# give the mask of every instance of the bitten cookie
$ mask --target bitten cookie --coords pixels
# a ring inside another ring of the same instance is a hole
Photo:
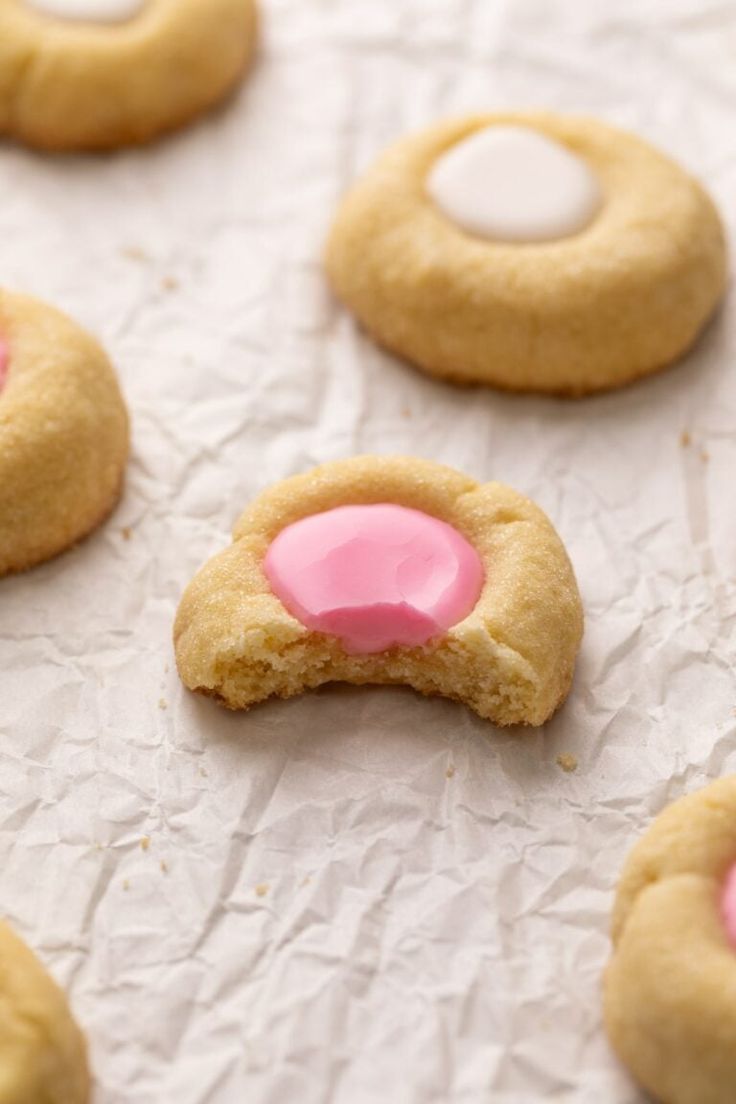
[[[459,383],[482,383],[509,390],[578,395],[619,386],[670,364],[691,346],[723,294],[726,277],[726,246],[719,216],[704,189],[671,160],[636,137],[593,120],[542,112],[471,116],[436,126],[394,145],[350,192],[339,209],[327,244],[326,269],[334,290],[378,342],[431,374]]]
[[[732,1104],[736,1096],[736,776],[730,776],[670,805],[657,819],[629,856],[618,891],[613,920],[614,953],[605,976],[605,1020],[611,1043],[639,1082],[663,1104]]]
[[[6,924],[0,923],[0,1104],[86,1104],[90,1097],[90,1083],[84,1039],[71,1014],[64,996],[27,945],[16,936]]]
[[[256,37],[256,0],[0,0],[0,131],[33,146],[51,150],[99,150],[140,143],[186,123],[222,99],[238,83],[253,54]]]
[[[545,515],[533,503],[498,482],[481,485],[451,469],[417,458],[365,456],[326,464],[274,486],[260,495],[235,525],[233,544],[206,564],[188,587],[179,606],[174,632],[177,663],[184,685],[238,710],[272,696],[288,697],[328,682],[406,684],[423,693],[458,699],[497,724],[543,724],[568,694],[582,631],[582,609],[573,571],[562,543]]]
[[[47,560],[87,535],[110,513],[120,494],[129,444],[127,413],[113,369],[97,341],[52,307],[27,297],[0,290],[0,576]]]

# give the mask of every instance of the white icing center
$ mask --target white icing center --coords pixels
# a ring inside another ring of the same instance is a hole
[[[429,196],[447,217],[468,233],[503,242],[542,242],[568,237],[581,231],[600,209],[602,198],[597,178],[586,162],[562,145],[527,126],[498,125],[481,130],[452,147],[436,161],[426,181]]]
[[[58,19],[94,23],[118,23],[130,20],[137,16],[146,4],[148,0],[25,0],[26,4],[42,14]]]

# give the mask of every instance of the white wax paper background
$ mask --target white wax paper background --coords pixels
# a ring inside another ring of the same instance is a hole
[[[320,268],[320,246],[339,193],[391,138],[458,111],[521,105],[587,112],[639,131],[707,180],[733,230],[736,213],[736,5],[707,0],[265,0],[261,57],[241,95],[219,114],[152,148],[100,158],[47,158],[4,144],[0,149],[0,281],[56,302],[101,336],[118,366],[134,419],[134,451],[124,501],[109,523],[80,548],[31,573],[0,582],[0,768],[3,910],[63,982],[90,1036],[98,1104],[456,1104],[558,1102],[636,1104],[642,1099],[612,1058],[602,1033],[599,989],[614,885],[627,850],[665,803],[736,767],[734,706],[736,330],[729,304],[685,364],[625,391],[575,403],[450,388],[377,351],[327,295]],[[227,542],[230,525],[249,499],[267,484],[327,459],[363,452],[414,452],[514,486],[544,506],[568,545],[584,597],[588,625],[574,690],[565,708],[544,731],[497,731],[459,706],[397,690],[336,688],[233,716],[183,691],[174,670],[169,632],[181,589],[204,560]],[[565,775],[555,760],[564,752],[578,757],[578,772]]]

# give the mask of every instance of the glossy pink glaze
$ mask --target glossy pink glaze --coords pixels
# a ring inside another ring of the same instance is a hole
[[[0,392],[1,392],[5,384],[7,378],[9,363],[9,350],[6,342],[0,337]]]
[[[721,899],[721,915],[731,944],[736,950],[736,863],[730,869],[725,881]]]
[[[473,611],[482,587],[484,574],[480,558],[465,538],[451,526],[420,511],[392,504],[343,506],[302,519],[283,530],[269,546],[264,566],[271,587],[286,609],[309,629],[339,637],[348,654],[371,654],[396,646],[419,646],[442,634]]]

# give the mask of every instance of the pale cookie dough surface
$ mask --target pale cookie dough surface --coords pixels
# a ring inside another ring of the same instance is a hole
[[[88,1072],[85,1041],[70,1012],[65,997],[27,945],[16,936],[6,924],[0,922],[0,1104],[86,1104],[90,1099],[90,1080]]]
[[[0,336],[7,346],[6,378],[0,393],[0,575],[29,568],[56,555],[87,535],[110,513],[120,494],[129,441],[128,417],[115,374],[104,351],[92,337],[54,308],[28,297],[0,290]]]
[[[141,143],[182,125],[222,100],[239,81],[252,57],[256,39],[256,0],[141,0],[140,4],[113,0],[105,18],[94,18],[95,11],[103,8],[102,0],[39,0],[38,6],[22,0],[0,0],[0,132],[34,146],[51,150],[105,149]]]
[[[578,395],[618,386],[670,364],[689,349],[714,310],[725,288],[726,246],[718,214],[704,189],[675,163],[639,138],[593,119],[547,113],[473,115],[438,125],[394,144],[350,190],[338,209],[327,244],[326,267],[333,289],[380,344],[434,375],[460,383],[483,383],[510,390]],[[432,201],[427,184],[440,158],[459,143],[493,125],[532,127],[586,161],[600,182],[602,207],[577,234],[543,242],[492,241],[463,229]]]
[[[438,694],[465,702],[480,715],[499,724],[543,724],[568,694],[582,632],[582,609],[575,579],[565,550],[547,518],[527,499],[499,483],[480,485],[448,468],[410,457],[359,457],[327,464],[268,489],[253,504],[235,525],[233,545],[206,564],[186,591],[178,611],[174,633],[178,668],[187,687],[216,697],[231,708],[245,708],[272,695],[288,697],[331,681],[408,684],[424,694]],[[477,551],[485,571],[485,583],[473,611],[434,643],[418,648],[399,647],[373,655],[348,655],[337,638],[311,631],[290,615],[270,589],[262,565],[271,541],[287,526],[300,519],[340,506],[390,502],[424,512],[455,527]]]
[[[736,861],[736,776],[730,776],[672,804],[660,815],[629,856],[618,890],[613,923],[614,952],[605,977],[606,1025],[612,1044],[635,1076],[662,1104],[732,1104],[736,1085],[736,948],[730,943],[721,912],[721,903],[728,873]]]

